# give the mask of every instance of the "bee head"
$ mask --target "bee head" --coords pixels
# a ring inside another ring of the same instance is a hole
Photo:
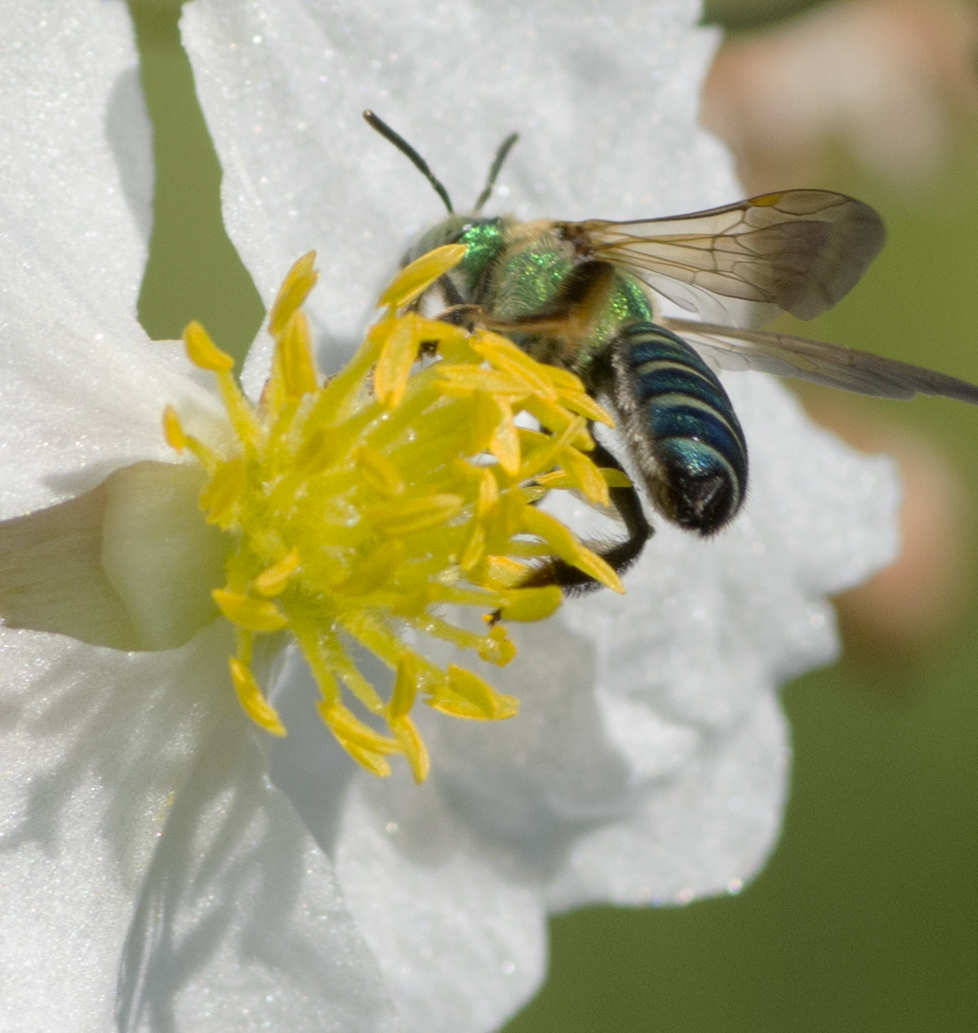
[[[457,243],[475,221],[472,217],[458,214],[452,214],[437,223],[428,230],[411,246],[402,259],[402,265],[406,265],[425,254],[439,247],[450,244]]]

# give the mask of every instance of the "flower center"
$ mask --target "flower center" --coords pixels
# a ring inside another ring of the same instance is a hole
[[[389,774],[389,755],[403,754],[419,782],[428,772],[428,754],[410,714],[418,699],[442,713],[473,719],[502,719],[516,714],[518,704],[473,672],[450,663],[442,668],[403,640],[407,628],[473,651],[490,664],[505,665],[516,653],[502,622],[545,618],[560,604],[557,586],[520,587],[540,562],[557,556],[618,591],[623,589],[613,570],[559,522],[534,506],[550,488],[571,488],[598,505],[608,505],[607,476],[584,454],[593,447],[587,420],[612,421],[567,371],[538,364],[507,339],[486,331],[471,332],[403,310],[465,254],[463,245],[435,250],[404,269],[379,300],[386,310],[343,372],[324,381],[315,368],[307,319],[299,307],[316,281],[312,253],[299,260],[289,273],[268,318],[275,346],[271,375],[257,405],[245,398],[232,375],[233,359],[218,349],[198,322],[189,324],[183,338],[192,361],[215,374],[233,434],[228,442],[206,442],[187,434],[170,406],[163,415],[166,438],[174,449],[191,452],[207,471],[199,502],[207,520],[232,536],[224,587],[213,592],[217,606],[237,630],[237,652],[230,660],[231,676],[241,704],[252,720],[274,735],[286,730],[251,668],[256,637],[289,633],[301,649],[321,692],[318,711],[337,739],[358,762],[377,775]],[[387,699],[361,674],[350,647],[369,649],[395,674]],[[473,607],[484,615],[483,630],[472,631],[444,614],[444,607]],[[535,416],[541,430],[523,429],[513,418],[522,409]]]

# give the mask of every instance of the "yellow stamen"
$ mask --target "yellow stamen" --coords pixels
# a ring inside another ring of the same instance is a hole
[[[429,496],[390,503],[372,510],[365,517],[378,531],[392,536],[396,535],[400,536],[413,534],[440,526],[462,511],[465,501],[462,496],[453,494],[434,494]]]
[[[499,413],[498,423],[490,438],[489,450],[498,460],[503,470],[511,476],[517,474],[520,464],[520,450],[519,439],[511,405],[504,398],[496,397],[494,400]]]
[[[560,460],[574,487],[578,489],[591,504],[598,506],[608,506],[610,502],[607,483],[596,465],[586,456],[574,449],[563,449]]]
[[[305,394],[314,392],[317,387],[317,374],[311,348],[311,336],[308,320],[303,312],[296,312],[285,326],[281,339],[281,354],[282,375],[287,396],[292,399],[298,399]]]
[[[411,368],[418,356],[417,319],[409,313],[399,324],[395,330],[387,339],[379,357],[374,373],[374,391],[381,404],[388,408],[396,407],[403,398]]]
[[[334,586],[334,591],[353,596],[369,594],[379,589],[395,575],[406,553],[406,547],[403,541],[399,539],[379,542],[369,553],[352,563],[348,575]]]
[[[612,468],[600,468],[600,472],[609,488],[626,487],[632,487],[632,482],[628,475],[622,471]]]
[[[250,597],[222,589],[215,589],[211,594],[224,616],[233,623],[250,631],[267,633],[280,630],[289,622],[273,601]]]
[[[273,597],[279,595],[284,591],[292,577],[300,569],[301,563],[297,550],[292,550],[278,562],[265,570],[254,579],[253,589],[261,595],[267,597]]]
[[[585,417],[590,420],[602,423],[608,426],[614,426],[614,422],[607,412],[592,398],[583,391],[573,395],[563,395],[560,400],[562,405],[572,412]]]
[[[186,326],[183,337],[188,355],[193,363],[200,368],[214,372],[228,372],[234,367],[234,361],[232,357],[217,347],[204,328],[199,322],[193,321]]]
[[[239,658],[229,657],[229,666],[232,679],[240,704],[247,714],[261,727],[275,736],[286,736],[286,730],[275,709],[264,697],[249,668]]]
[[[240,704],[255,722],[276,736],[286,732],[250,670],[253,637],[289,633],[302,651],[320,691],[319,714],[338,741],[356,761],[378,776],[390,773],[390,755],[401,754],[417,782],[426,778],[431,760],[411,716],[419,698],[436,710],[468,719],[497,720],[515,715],[519,704],[468,669],[453,665],[441,668],[409,646],[401,633],[406,629],[471,650],[487,663],[503,666],[516,652],[501,621],[540,619],[552,613],[562,598],[558,586],[520,587],[557,556],[619,590],[616,574],[558,522],[534,506],[555,482],[573,488],[596,502],[606,502],[608,478],[584,453],[593,447],[586,420],[607,418],[573,374],[538,364],[508,340],[492,333],[474,332],[397,309],[409,304],[464,256],[465,247],[453,245],[425,256],[402,271],[380,300],[389,312],[370,332],[346,368],[324,383],[316,372],[308,322],[299,307],[317,279],[310,253],[291,269],[268,318],[275,346],[270,377],[257,404],[245,397],[232,375],[233,363],[195,323],[183,335],[193,362],[215,374],[233,438],[206,442],[186,434],[174,409],[164,412],[164,434],[173,449],[190,451],[207,473],[199,501],[207,520],[230,535],[225,587],[212,592],[220,611],[237,629],[238,653],[229,666]],[[359,668],[349,644],[371,652],[392,672],[390,686],[375,688]],[[444,606],[477,608],[485,618],[480,630],[453,622]],[[535,415],[540,431],[519,430],[515,417],[523,409]]]
[[[319,275],[314,269],[316,251],[310,251],[299,259],[290,269],[273,305],[269,313],[268,328],[273,337],[279,336],[293,315],[304,302],[306,297],[317,281]]]
[[[480,583],[491,589],[501,590],[515,587],[527,579],[532,572],[532,568],[527,565],[516,561],[507,556],[490,555],[485,559],[476,573]],[[542,555],[538,551],[533,555]]]
[[[379,494],[391,497],[395,497],[403,493],[405,489],[405,483],[400,473],[395,465],[377,450],[364,446],[357,454],[357,461],[360,473],[366,484]]]
[[[424,742],[410,718],[405,716],[395,720],[392,724],[392,729],[400,747],[411,769],[415,782],[419,784],[425,780],[430,770],[430,757]]]
[[[557,608],[562,600],[562,593],[556,585],[523,589],[513,594],[512,601],[507,601],[500,609],[500,616],[503,620],[526,621],[539,620],[551,615]]]
[[[177,452],[183,452],[186,448],[188,443],[177,413],[171,406],[167,405],[164,409],[164,436],[168,444]]]
[[[377,753],[397,753],[397,745],[393,740],[380,734],[355,716],[348,708],[337,702],[323,703],[319,705],[324,720],[337,735],[361,748]]]
[[[226,526],[232,515],[235,507],[247,487],[247,467],[242,457],[234,457],[216,468],[208,482],[201,491],[200,504],[210,522],[219,526]]]
[[[624,594],[624,588],[617,574],[603,559],[583,545],[567,528],[551,515],[532,507],[527,507],[522,516],[522,529],[528,533],[535,534],[542,538],[557,556],[572,564],[618,593]]]
[[[518,713],[519,705],[515,697],[497,693],[487,682],[468,670],[449,664],[447,682],[433,692],[428,704],[435,709],[459,717],[480,720],[498,720],[513,717]]]
[[[395,719],[407,715],[414,704],[418,689],[418,681],[417,662],[412,653],[405,652],[398,661],[396,678],[388,709],[390,716]]]
[[[511,373],[515,379],[522,381],[526,386],[526,393],[534,393],[553,401],[557,399],[558,395],[552,381],[544,371],[544,367],[510,341],[494,333],[487,333],[474,345],[474,349],[497,368]]]
[[[466,253],[466,246],[457,244],[442,247],[427,253],[403,269],[400,273],[381,295],[378,301],[378,307],[388,306],[395,310],[411,303],[442,275],[460,262]]]
[[[317,704],[322,718],[341,744],[363,765],[376,775],[385,776],[390,773],[390,767],[385,755],[397,752],[400,744],[394,739],[383,737],[357,718],[349,709],[337,702]]]

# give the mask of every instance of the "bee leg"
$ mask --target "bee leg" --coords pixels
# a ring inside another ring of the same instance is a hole
[[[646,518],[640,497],[633,485],[626,487],[610,487],[609,492],[611,504],[624,522],[628,535],[625,540],[609,542],[586,542],[587,547],[598,554],[621,576],[639,557],[647,540],[653,535],[653,529]],[[600,588],[602,584],[564,561],[557,558],[534,571],[520,587],[537,587],[556,584],[568,595],[578,595]],[[589,456],[596,465],[627,473],[615,456],[599,442]]]
[[[485,308],[481,305],[460,303],[452,305],[437,314],[434,318],[452,325],[462,327],[470,332],[486,325],[487,315]]]
[[[485,310],[482,306],[471,304],[458,304],[449,307],[436,314],[433,319],[461,327],[470,333],[485,325]],[[438,340],[425,340],[420,343],[419,350],[419,357],[431,357],[438,353]]]
[[[639,557],[646,542],[654,532],[645,515],[640,495],[632,484],[626,487],[609,487],[609,494],[612,505],[624,522],[628,537],[624,540],[596,550],[613,568],[621,576]],[[590,457],[598,466],[617,470],[628,475],[619,460],[604,446],[597,441]]]

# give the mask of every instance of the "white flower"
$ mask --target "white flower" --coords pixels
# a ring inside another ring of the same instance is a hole
[[[287,654],[275,697],[290,735],[269,750],[269,765],[227,685],[228,627],[217,620],[179,648],[129,654],[46,631],[80,619],[79,637],[97,638],[98,613],[68,616],[58,600],[100,565],[84,548],[98,514],[70,508],[71,526],[50,525],[52,550],[74,533],[79,569],[65,566],[49,590],[16,565],[17,548],[1,549],[0,584],[31,583],[31,630],[1,629],[0,762],[0,1026],[15,1031],[232,1029],[482,1031],[497,1027],[536,991],[545,971],[547,914],[595,900],[645,905],[738,888],[761,864],[778,829],[788,748],[775,690],[782,679],[832,657],[836,644],[825,594],[855,582],[891,554],[895,492],[887,463],[859,458],[813,427],[781,388],[749,374],[728,383],[752,448],[753,492],[734,528],[707,543],[661,527],[629,579],[625,599],[602,593],[567,603],[560,618],[523,631],[519,656],[496,683],[522,699],[521,717],[500,726],[428,720],[431,779],[418,789],[402,767],[383,782],[364,773],[309,716],[311,679],[297,653]],[[267,304],[294,258],[315,246],[324,276],[311,301],[327,362],[356,337],[405,240],[438,214],[433,194],[398,154],[363,126],[359,110],[374,106],[421,149],[454,191],[474,197],[497,142],[515,127],[524,136],[505,173],[504,205],[521,215],[634,216],[689,210],[736,196],[727,155],[695,126],[697,88],[716,38],[696,28],[693,3],[613,4],[592,15],[557,5],[330,4],[225,0],[187,5],[183,23],[203,105],[224,167],[225,221]],[[0,108],[5,130],[0,189],[2,541],[17,544],[21,517],[89,493],[114,471],[171,457],[159,430],[165,404],[208,420],[214,399],[169,347],[150,343],[134,318],[149,197],[133,45],[124,7],[49,1],[43,17],[28,5],[5,3]],[[253,395],[268,376],[265,346],[252,349],[243,380]]]

